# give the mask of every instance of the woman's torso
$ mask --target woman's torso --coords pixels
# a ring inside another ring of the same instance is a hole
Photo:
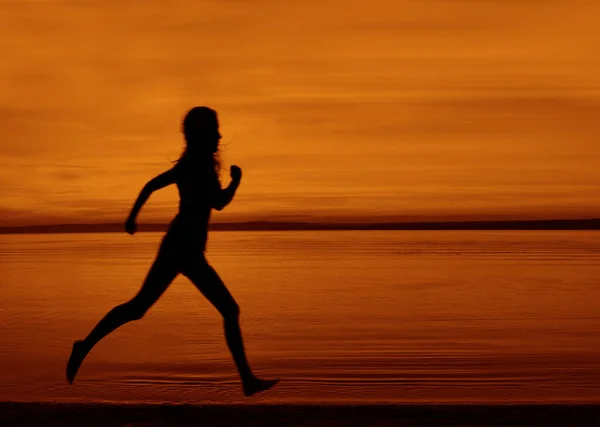
[[[214,199],[220,189],[218,178],[214,169],[193,164],[189,162],[181,162],[175,167],[176,177],[176,183],[180,197],[179,212],[173,220],[165,237],[165,241],[185,250],[204,251],[206,247],[209,221]]]

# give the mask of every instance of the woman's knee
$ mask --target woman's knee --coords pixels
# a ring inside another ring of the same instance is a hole
[[[238,321],[240,314],[240,309],[238,305],[235,301],[234,301],[227,305],[227,307],[222,310],[221,313],[225,321]]]
[[[131,300],[115,308],[115,311],[118,311],[122,317],[123,317],[128,321],[133,321],[142,319],[149,308],[134,300]]]

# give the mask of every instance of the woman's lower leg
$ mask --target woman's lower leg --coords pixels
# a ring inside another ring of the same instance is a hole
[[[255,378],[248,363],[245,351],[238,317],[224,320],[224,325],[226,341],[235,363],[241,378],[244,383]]]

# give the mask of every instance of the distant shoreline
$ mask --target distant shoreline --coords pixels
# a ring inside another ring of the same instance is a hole
[[[424,222],[393,222],[371,223],[330,223],[255,221],[249,222],[221,223],[210,223],[210,229],[214,231],[310,231],[343,230],[466,230],[600,230],[600,219],[568,219],[566,220],[526,220],[492,221]],[[105,223],[103,224],[67,224],[16,226],[6,226],[0,227],[0,234],[46,234],[69,233],[108,233],[125,231],[122,223]],[[167,230],[168,224],[140,224],[138,228],[139,232],[163,232]]]

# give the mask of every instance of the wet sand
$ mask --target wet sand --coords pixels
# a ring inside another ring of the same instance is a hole
[[[542,427],[565,426],[600,426],[600,405],[398,405],[203,405],[71,404],[20,403],[2,402],[0,406],[0,423],[3,427],[56,426],[99,427],[108,426],[115,427],[154,426],[158,427],[213,426],[279,426],[283,427],[326,426],[409,426],[538,426]]]

